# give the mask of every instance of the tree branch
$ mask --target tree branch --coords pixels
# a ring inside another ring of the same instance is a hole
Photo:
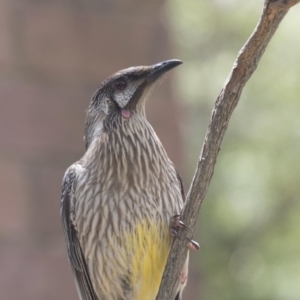
[[[226,132],[231,115],[238,102],[244,86],[255,70],[268,44],[282,20],[290,8],[300,2],[300,0],[265,0],[261,17],[254,31],[246,43],[239,52],[235,62],[231,71],[217,99],[213,109],[211,119],[206,134],[205,139],[194,176],[187,197],[182,217],[183,222],[193,231],[199,214],[200,209],[214,171],[214,168],[221,143]],[[179,232],[179,238],[174,240],[163,276],[159,292],[157,296],[156,300],[174,300],[179,277],[184,264],[188,249],[188,242],[183,238],[187,232]]]

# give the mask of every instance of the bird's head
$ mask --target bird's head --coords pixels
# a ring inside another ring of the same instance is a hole
[[[183,62],[173,59],[175,60],[169,60],[150,66],[143,66],[133,67],[119,71],[103,81],[98,89],[93,96],[87,112],[87,115],[85,125],[85,137],[86,149],[88,147],[95,136],[101,130],[109,128],[118,124],[122,124],[121,120],[129,120],[136,115],[145,116],[145,103],[146,96],[153,86],[156,81],[164,74],[168,71],[181,64]]]

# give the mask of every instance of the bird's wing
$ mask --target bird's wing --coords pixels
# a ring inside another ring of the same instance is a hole
[[[81,300],[98,300],[93,288],[89,275],[86,263],[81,247],[80,243],[78,238],[76,229],[71,219],[72,207],[72,203],[74,203],[74,184],[76,181],[76,166],[71,166],[66,172],[63,181],[62,188],[61,211],[61,215],[62,225],[67,245],[69,259],[75,279],[77,289]]]
[[[185,202],[185,191],[181,176],[180,175],[178,172],[176,172],[177,178],[179,185],[182,197],[184,202]]]

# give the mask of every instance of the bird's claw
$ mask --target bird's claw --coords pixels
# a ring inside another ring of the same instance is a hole
[[[200,250],[200,246],[199,243],[196,242],[196,241],[189,239],[186,237],[186,239],[190,242],[189,245],[189,249],[191,250],[198,251]]]
[[[180,228],[183,228],[190,231],[191,233],[191,229],[180,220],[181,216],[182,215],[174,215],[171,219],[171,233],[173,237],[179,238],[178,233]],[[200,250],[200,245],[195,241],[187,237],[184,238],[189,241],[189,249],[197,251]]]

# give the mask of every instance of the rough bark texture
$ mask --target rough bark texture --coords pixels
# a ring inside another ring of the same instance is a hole
[[[207,131],[195,174],[187,196],[186,203],[182,216],[183,222],[193,231],[204,198],[214,171],[214,168],[221,143],[225,134],[232,113],[238,102],[244,86],[255,70],[268,44],[283,18],[291,7],[299,2],[300,0],[265,0],[261,17],[254,31],[239,53],[231,71],[218,97],[212,112],[212,116]],[[175,239],[168,260],[164,273],[159,292],[157,296],[157,300],[169,300],[175,298],[176,286],[186,255],[188,247],[188,242],[184,239]],[[183,237],[187,232],[180,232],[179,237]]]

